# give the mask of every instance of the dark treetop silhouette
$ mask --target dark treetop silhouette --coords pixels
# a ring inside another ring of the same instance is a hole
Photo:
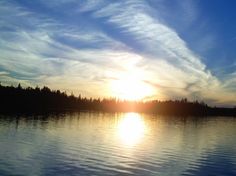
[[[130,101],[114,99],[115,98],[107,99],[103,99],[83,98],[80,96],[76,97],[73,95],[67,95],[66,93],[59,90],[54,91],[49,89],[48,87],[38,88],[40,87],[32,88],[33,87],[22,88],[20,84],[16,87],[10,86],[2,86],[0,83],[0,95],[1,101],[0,112],[34,112],[57,111],[64,111],[68,110],[73,111],[79,111],[84,110],[95,111],[124,112],[128,111],[156,113],[174,115],[200,115],[198,116],[207,115],[221,115],[236,116],[236,108],[224,108],[210,107],[203,102],[199,103],[198,101],[190,102],[186,99],[171,101],[173,100],[166,101],[162,101],[154,100],[145,102],[141,101]]]

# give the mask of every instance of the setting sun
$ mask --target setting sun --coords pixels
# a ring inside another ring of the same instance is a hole
[[[115,96],[121,99],[132,100],[138,100],[143,99],[148,96],[150,96],[152,95],[154,91],[152,87],[146,83],[137,75],[131,75],[127,74],[122,76],[118,79],[113,81],[111,84],[111,89]]]

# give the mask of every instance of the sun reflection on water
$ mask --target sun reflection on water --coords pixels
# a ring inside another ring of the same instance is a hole
[[[146,129],[144,121],[140,115],[141,114],[135,113],[127,113],[120,121],[118,125],[117,132],[120,139],[123,145],[130,147],[131,147],[139,143],[143,137]]]

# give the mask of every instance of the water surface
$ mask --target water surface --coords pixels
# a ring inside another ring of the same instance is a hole
[[[175,175],[225,175],[236,175],[236,143],[235,139],[236,131],[236,118],[224,117],[204,117],[200,118],[188,117],[176,117],[145,114],[129,113],[85,113],[39,115],[0,115],[0,176],[11,175],[83,175],[87,176],[92,175],[140,175],[144,176],[153,175],[164,175],[168,176]]]

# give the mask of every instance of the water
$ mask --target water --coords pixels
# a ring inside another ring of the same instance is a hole
[[[0,175],[22,175],[26,176],[41,175],[83,175],[87,176],[92,175],[140,175],[144,176],[153,175],[167,175],[165,176],[178,175],[220,175],[224,176],[231,175],[236,175],[236,143],[235,139],[236,131],[236,118],[224,117],[186,118],[182,117],[163,117],[159,115],[128,113],[111,114],[107,113],[73,113],[69,114],[30,116],[23,115],[17,116],[0,116]]]

